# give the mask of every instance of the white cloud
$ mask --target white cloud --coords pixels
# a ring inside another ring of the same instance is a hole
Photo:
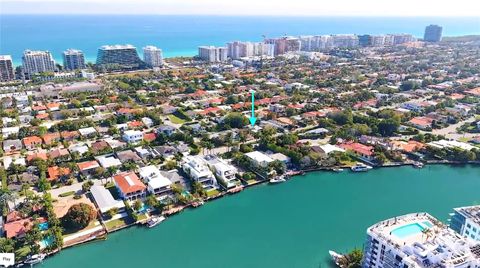
[[[0,9],[4,13],[33,13],[40,14],[44,13],[109,14],[209,14],[220,15],[277,15],[336,16],[340,15],[369,16],[480,16],[480,2],[469,0],[442,1],[436,0],[404,0],[400,1],[388,0],[278,0],[239,0],[235,1],[229,0],[137,0],[133,1],[119,0],[0,0]]]

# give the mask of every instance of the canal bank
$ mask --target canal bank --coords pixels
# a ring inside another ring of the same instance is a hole
[[[176,267],[317,267],[328,267],[328,250],[345,251],[355,246],[362,247],[366,228],[376,222],[393,216],[412,212],[425,211],[442,220],[446,220],[453,207],[480,203],[480,168],[471,166],[455,167],[441,165],[415,169],[411,167],[401,167],[389,169],[378,169],[365,173],[345,173],[313,172],[279,185],[262,185],[205,205],[198,209],[185,211],[152,229],[134,227],[109,235],[107,241],[85,245],[63,251],[43,263],[42,267]]]

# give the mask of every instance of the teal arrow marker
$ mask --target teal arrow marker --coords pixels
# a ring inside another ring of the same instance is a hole
[[[252,126],[254,126],[256,122],[257,118],[255,117],[254,98],[254,92],[256,91],[251,90],[250,93],[251,91],[251,95],[252,101],[251,99],[252,105],[251,117],[249,119]]]

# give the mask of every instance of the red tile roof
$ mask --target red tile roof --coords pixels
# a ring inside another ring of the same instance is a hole
[[[23,140],[24,145],[28,147],[29,146],[40,144],[42,144],[42,139],[40,137],[36,136],[28,136],[30,137],[25,137]]]
[[[49,181],[53,181],[58,179],[58,178],[62,176],[69,175],[71,172],[72,171],[68,168],[64,168],[56,166],[52,166],[54,167],[49,167],[47,170],[49,176],[48,179]]]
[[[355,142],[349,142],[341,144],[338,146],[346,150],[350,150],[361,155],[368,156],[372,156],[373,154],[374,147],[365,145]]]
[[[143,191],[147,188],[146,187],[134,172],[126,172],[114,176],[113,178],[117,186],[123,194],[127,194],[132,193],[139,191]]]
[[[48,133],[42,136],[42,138],[46,144],[48,144],[52,143],[52,142],[60,139],[60,134],[57,132],[53,133]]]
[[[77,164],[78,167],[80,171],[91,169],[99,167],[99,165],[97,161],[93,160],[94,161],[89,161],[78,163]]]
[[[144,133],[143,138],[145,141],[149,141],[150,142],[155,140],[156,138],[156,134],[154,133]]]

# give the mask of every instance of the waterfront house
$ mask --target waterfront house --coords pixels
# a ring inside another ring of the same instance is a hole
[[[374,159],[374,147],[372,146],[364,145],[360,143],[354,142],[346,142],[339,145],[342,149],[353,152],[354,153],[359,157],[368,161],[370,161]]]
[[[124,172],[113,176],[113,180],[116,187],[122,199],[132,201],[146,197],[146,191],[147,187],[145,186],[134,172]]]
[[[245,155],[250,159],[254,166],[261,167],[265,168],[266,167],[272,162],[274,161],[271,157],[261,152],[257,151],[253,151],[253,152],[246,153]]]
[[[191,180],[201,183],[204,189],[212,189],[217,188],[217,182],[213,174],[208,167],[204,160],[199,156],[185,156],[183,159],[182,169],[187,173]]]
[[[241,183],[236,177],[238,170],[233,166],[222,159],[214,155],[208,155],[203,157],[210,168],[214,173],[215,177],[227,188],[231,188],[235,187]]]
[[[345,150],[335,145],[327,144],[323,144],[325,145],[313,146],[312,145],[311,150],[316,153],[323,157],[327,157],[330,153],[337,152],[345,152]]]
[[[139,174],[143,181],[147,183],[147,188],[148,192],[157,196],[164,196],[171,193],[171,187],[172,183],[169,179],[162,175],[160,171],[157,167],[153,165],[149,165],[139,169]]]
[[[109,190],[107,190],[104,186],[100,185],[93,185],[90,190],[90,192],[94,200],[96,205],[102,216],[102,217],[106,217],[109,210],[113,209],[114,208],[118,209],[119,214],[125,212],[125,206],[123,201],[114,199],[114,198]]]

